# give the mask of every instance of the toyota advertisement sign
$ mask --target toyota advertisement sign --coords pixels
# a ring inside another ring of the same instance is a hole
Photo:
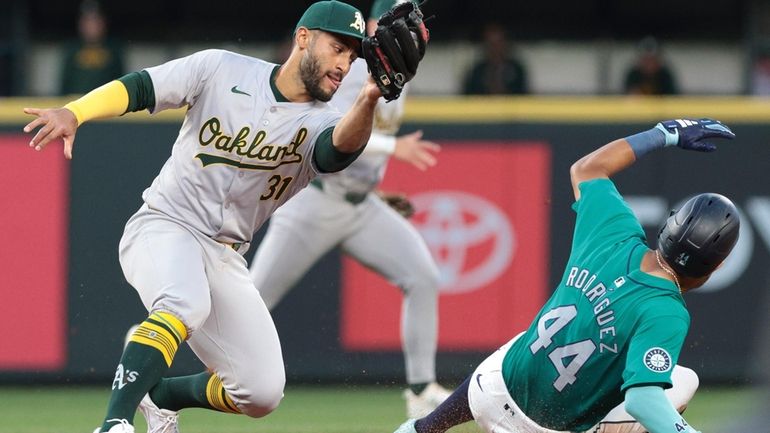
[[[443,142],[439,165],[424,173],[403,165],[391,168],[381,189],[408,194],[416,209],[412,222],[425,240],[440,271],[439,350],[493,350],[527,326],[549,293],[548,282],[549,209],[546,198],[550,196],[550,151],[546,144],[531,142]],[[342,345],[348,350],[398,350],[401,346],[399,330],[402,293],[380,276],[349,258],[345,258],[342,265],[341,316]]]

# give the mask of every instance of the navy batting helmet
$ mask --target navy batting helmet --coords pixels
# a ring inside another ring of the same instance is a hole
[[[666,261],[678,275],[696,278],[706,276],[718,267],[721,262],[728,256],[738,239],[740,222],[736,207],[730,200],[721,195],[713,193],[704,193],[691,198],[677,211],[673,212],[663,225],[658,235],[658,248]]]

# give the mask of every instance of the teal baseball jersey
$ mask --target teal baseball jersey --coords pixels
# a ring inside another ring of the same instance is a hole
[[[642,227],[610,179],[596,179],[580,183],[581,198],[572,206],[577,215],[570,257],[560,284],[527,330],[511,347],[503,360],[503,377],[513,399],[527,416],[543,427],[560,431],[583,431],[592,427],[624,399],[624,391],[631,386],[657,385],[666,388],[671,387],[671,372],[678,359],[690,321],[682,296],[673,282],[640,271],[640,262],[648,249]]]

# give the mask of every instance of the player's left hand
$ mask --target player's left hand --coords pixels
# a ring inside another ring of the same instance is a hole
[[[375,101],[382,96],[382,92],[379,87],[374,81],[370,75],[367,80],[364,86],[363,90],[362,90],[369,100]]]
[[[706,118],[700,119],[680,119],[670,120],[658,123],[655,128],[660,130],[665,134],[665,146],[677,146],[683,149],[704,152],[711,152],[716,150],[716,146],[708,140],[715,138],[731,139],[736,136],[728,127],[717,120]]]
[[[414,215],[415,211],[414,207],[406,195],[397,193],[389,193],[381,191],[377,191],[378,196],[387,204],[403,217],[407,219]]]
[[[48,143],[61,138],[64,143],[64,154],[67,159],[72,159],[72,151],[76,132],[78,125],[77,119],[72,111],[66,108],[50,109],[24,108],[24,112],[37,117],[25,126],[23,130],[25,133],[29,133],[40,126],[40,128],[28,145],[38,151],[42,150]]]
[[[422,139],[423,131],[419,130],[414,132],[397,137],[393,156],[400,160],[411,164],[419,170],[424,171],[436,165],[437,161],[435,154],[440,151],[440,146],[433,142]]]

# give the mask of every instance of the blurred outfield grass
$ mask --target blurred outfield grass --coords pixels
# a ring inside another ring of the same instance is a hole
[[[392,433],[404,419],[404,403],[401,397],[401,390],[392,387],[356,386],[343,387],[289,387],[278,410],[264,419],[256,420],[242,416],[216,413],[200,409],[185,410],[180,416],[180,433]],[[0,433],[91,433],[104,416],[108,395],[106,388],[72,386],[68,387],[0,387]],[[738,388],[713,388],[702,388],[691,402],[686,414],[687,421],[703,432],[721,432],[728,421],[748,413],[757,396],[755,391]],[[453,433],[480,433],[479,429],[471,422],[449,431]],[[137,432],[146,432],[142,416],[138,413],[136,419]]]

